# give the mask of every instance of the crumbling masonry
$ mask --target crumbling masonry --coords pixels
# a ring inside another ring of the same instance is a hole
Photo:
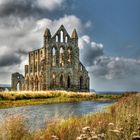
[[[87,70],[85,68],[80,61],[79,57],[78,36],[76,30],[74,29],[72,33],[71,38],[69,35],[63,25],[61,25],[57,32],[52,36],[50,31],[48,28],[45,30],[44,37],[44,45],[42,48],[29,52],[29,64],[25,66],[25,76],[24,78],[21,74],[17,73],[12,74],[12,90],[18,90],[17,86],[19,83],[19,90],[28,90],[32,91],[49,90],[62,90],[83,91],[89,91],[89,78]]]

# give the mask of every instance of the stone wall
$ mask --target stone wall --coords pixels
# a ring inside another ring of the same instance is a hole
[[[11,90],[16,91],[24,90],[24,76],[23,75],[18,73],[18,72],[14,73],[13,72],[11,79],[12,84],[11,85]]]

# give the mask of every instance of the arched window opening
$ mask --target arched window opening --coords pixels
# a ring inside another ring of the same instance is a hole
[[[89,79],[87,77],[86,83],[86,87],[88,90],[89,86]]]
[[[29,90],[29,79],[27,77],[26,84],[26,90]]]
[[[72,53],[71,49],[68,49],[68,64],[71,64],[72,62]]]
[[[56,49],[54,47],[52,50],[52,66],[56,66]]]
[[[68,41],[68,37],[66,35],[65,39],[65,43],[69,42]]]
[[[81,64],[80,66],[80,70],[82,71],[83,70],[83,66]]]
[[[30,88],[31,91],[33,91],[33,79],[30,84],[31,87]]]
[[[20,91],[20,82],[18,82],[16,87],[17,91]]]
[[[65,66],[64,65],[64,50],[61,46],[60,51],[60,61],[59,62],[61,67]]]
[[[80,80],[80,89],[84,88],[83,87],[83,77],[81,75]]]
[[[56,42],[58,42],[58,35],[56,35]]]
[[[36,76],[35,81],[35,90],[38,91],[38,78]]]
[[[60,42],[62,43],[64,40],[63,31],[60,31]]]
[[[60,86],[62,89],[63,85],[63,75],[61,75],[60,78]]]
[[[70,88],[71,86],[70,76],[68,76],[67,81],[67,88]]]
[[[52,75],[52,87],[54,88],[56,84],[56,76],[54,72]]]
[[[34,67],[35,71],[36,73],[37,71],[37,62],[36,62]]]
[[[34,72],[33,71],[33,68],[31,67],[33,67],[31,63],[30,68],[30,73]]]

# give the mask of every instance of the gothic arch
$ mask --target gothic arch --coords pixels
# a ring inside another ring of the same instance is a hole
[[[56,73],[52,73],[51,79],[52,83],[51,81],[51,87],[54,88],[55,88],[56,84]]]
[[[35,85],[35,90],[38,91],[38,85],[39,81],[37,76],[36,74],[34,83]]]
[[[28,90],[29,90],[29,79],[28,75],[25,79],[25,85],[26,83],[25,89]]]
[[[59,61],[60,67],[63,67],[64,66],[64,62],[65,58],[64,59],[65,55],[65,52],[64,54],[65,50],[63,46],[61,46],[59,52]]]
[[[58,42],[59,42],[59,38],[57,34],[55,37],[55,41]]]
[[[67,88],[71,88],[71,80],[70,75],[68,75],[67,80]]]
[[[21,89],[21,83],[18,81],[16,85],[16,91],[20,91]]]
[[[65,43],[69,42],[68,41],[68,36],[65,36]]]
[[[64,77],[61,73],[60,78],[60,88],[63,88],[64,86]]]
[[[38,90],[42,90],[42,85],[43,79],[41,75],[39,75],[38,78]]]
[[[57,53],[57,49],[54,45],[51,50],[52,62],[52,66],[56,66],[56,61]]]
[[[29,90],[33,91],[34,87],[34,78],[31,76],[29,79],[29,86],[30,84],[29,89]]]
[[[70,47],[68,47],[67,52],[67,57],[68,65],[72,64],[72,48]]]
[[[60,42],[63,43],[64,41],[64,31],[62,29],[60,32]]]
[[[80,87],[78,88],[82,89],[83,87],[83,78],[84,77],[80,76]]]
[[[12,76],[12,90],[17,91],[23,90],[24,79],[23,75],[17,72],[15,73],[13,73]]]

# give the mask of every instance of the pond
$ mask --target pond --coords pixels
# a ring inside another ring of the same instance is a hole
[[[104,110],[106,106],[113,104],[113,102],[111,101],[84,101],[80,102],[64,103],[46,104],[30,106],[25,106],[12,108],[4,109],[0,109],[0,124],[2,120],[3,121],[6,116],[10,116],[15,114],[19,114],[25,117],[28,123],[27,123],[30,129],[31,130],[35,130],[39,128],[42,128],[46,126],[46,121],[51,119],[59,117],[66,118],[74,116],[82,116],[87,114],[96,112],[100,112]]]

